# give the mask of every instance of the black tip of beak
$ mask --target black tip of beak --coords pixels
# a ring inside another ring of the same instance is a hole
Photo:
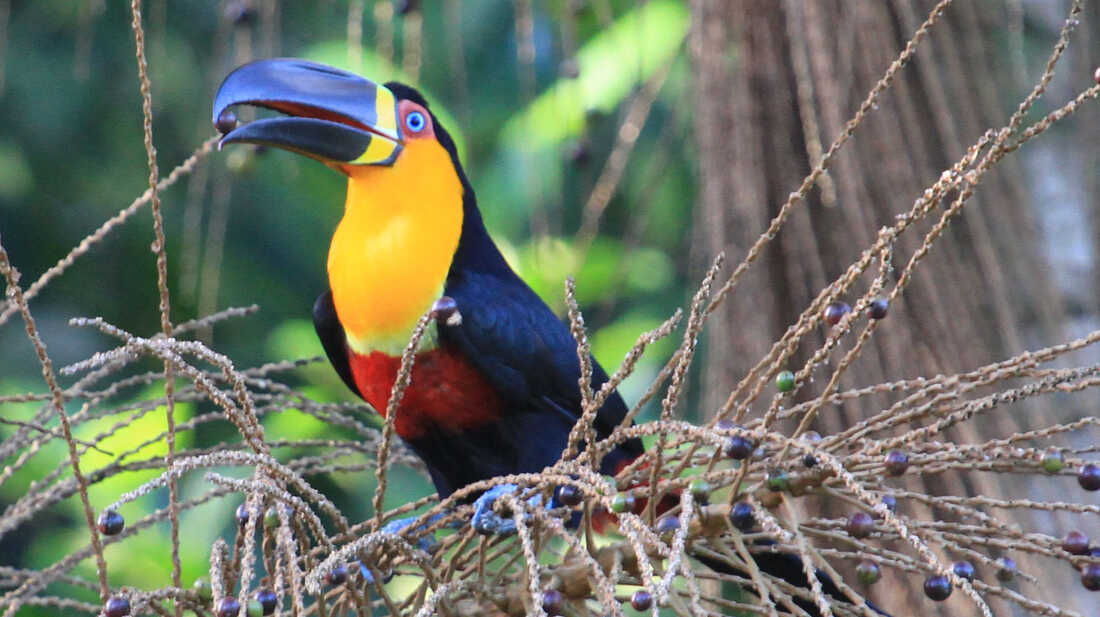
[[[244,125],[223,136],[218,145],[219,149],[229,143],[251,143],[278,147],[325,161],[349,162],[354,160],[365,152],[373,138],[371,134],[336,122],[312,118],[289,117],[257,120]]]

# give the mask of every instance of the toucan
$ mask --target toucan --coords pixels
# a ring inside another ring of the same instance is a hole
[[[540,471],[558,461],[581,411],[580,364],[571,331],[509,265],[487,231],[452,138],[417,89],[393,81],[381,85],[346,71],[301,59],[280,58],[251,61],[228,74],[214,97],[213,119],[223,134],[220,144],[249,143],[286,149],[317,160],[347,176],[345,212],[332,237],[327,262],[329,288],[313,304],[313,322],[326,354],[343,382],[379,412],[385,412],[403,350],[422,316],[443,298],[459,319],[435,319],[417,352],[409,385],[398,407],[394,430],[424,462],[441,499],[471,483],[510,474]],[[803,587],[808,585],[798,556],[762,552],[755,556],[760,568]],[[619,393],[611,394],[595,416],[594,427],[600,440],[623,422],[627,409]],[[640,439],[625,440],[601,460],[600,472],[613,475],[644,452]],[[230,108],[239,104],[272,109],[283,115],[227,126]],[[593,358],[591,384],[597,390],[609,377]],[[818,574],[829,595],[844,597],[824,574]],[[811,615],[819,614],[811,602],[798,602]]]

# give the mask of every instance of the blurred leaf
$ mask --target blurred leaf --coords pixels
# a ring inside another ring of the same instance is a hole
[[[301,358],[324,355],[324,350],[316,334],[313,324],[305,319],[292,319],[284,321],[275,328],[268,337],[266,343],[266,349],[269,356],[274,359]]]
[[[634,248],[625,264],[622,243],[616,239],[600,236],[593,241],[586,254],[581,255],[578,247],[569,239],[548,236],[533,239],[518,250],[518,260],[514,264],[520,275],[559,315],[564,313],[564,280],[569,276],[575,276],[577,283],[577,300],[581,306],[605,300],[612,294],[643,292],[649,293],[666,288],[672,281],[672,266],[669,258],[658,249]]]
[[[115,462],[124,453],[130,453],[127,457],[128,462],[167,455],[167,444],[163,437],[153,443],[146,443],[167,432],[166,406],[161,405],[131,420],[139,412],[132,410],[85,422],[74,428],[74,436],[78,439],[97,442],[98,446],[113,455],[90,449],[81,456],[80,463],[85,475]],[[162,470],[150,469],[115,474],[89,487],[89,494],[94,507],[105,506],[123,494],[158,476]],[[173,408],[175,424],[185,422],[194,416],[194,406],[189,403],[176,402]],[[187,431],[176,434],[176,447],[180,450],[190,448],[194,438],[194,432]],[[153,400],[164,395],[163,387],[151,386],[138,395],[138,400]],[[97,439],[100,434],[111,430],[120,422],[128,422],[108,437]]]
[[[586,113],[592,110],[610,112],[630,94],[635,84],[645,80],[677,53],[690,25],[690,14],[684,3],[674,0],[652,0],[618,18],[612,25],[587,41],[576,56],[580,71],[577,78],[560,79],[508,122],[503,130],[503,148],[534,149],[553,146],[582,132]]]
[[[34,189],[34,178],[30,165],[20,149],[14,144],[4,140],[0,145],[0,200],[18,200]]]
[[[507,120],[500,134],[494,159],[477,178],[481,193],[486,199],[481,206],[488,220],[511,234],[518,233],[531,209],[542,206],[563,183],[561,154],[565,144],[585,134],[589,114],[607,114],[624,102],[639,84],[676,56],[690,25],[690,11],[677,0],[652,0],[624,14],[611,25],[584,43],[577,55],[580,71],[577,78],[560,78],[526,107]],[[508,208],[521,203],[524,209]]]
[[[638,312],[632,312],[624,315],[615,321],[590,334],[592,353],[609,374],[614,373],[619,367],[628,351],[632,348],[641,334],[659,326],[664,320]],[[670,356],[679,341],[674,333],[649,346],[635,367],[634,371],[618,389],[628,404],[632,404],[641,396],[663,364]]]

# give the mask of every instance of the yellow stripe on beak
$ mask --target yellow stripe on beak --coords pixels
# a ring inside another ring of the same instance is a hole
[[[379,132],[374,134],[366,150],[359,157],[348,163],[353,165],[374,164],[391,164],[396,158],[402,147],[399,141],[400,135],[400,128],[397,122],[397,103],[392,92],[384,87],[380,86],[376,88],[375,99],[376,123],[373,128]]]

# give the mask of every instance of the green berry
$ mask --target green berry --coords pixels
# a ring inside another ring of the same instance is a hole
[[[790,479],[788,473],[782,470],[773,470],[768,472],[766,482],[769,489],[775,492],[780,492],[788,490],[790,487]]]
[[[193,590],[204,603],[208,603],[213,599],[211,584],[205,578],[197,578],[192,585]]]
[[[1065,461],[1064,456],[1061,451],[1054,450],[1044,453],[1041,460],[1041,466],[1045,472],[1052,474],[1060,472],[1065,466]]]
[[[795,375],[790,371],[781,371],[776,378],[776,386],[780,392],[789,392],[795,389]]]
[[[635,507],[635,499],[633,495],[628,493],[617,493],[612,499],[611,510],[616,513],[633,512]]]
[[[710,483],[703,479],[699,478],[692,481],[689,487],[689,489],[695,501],[700,504],[705,504],[709,501],[709,497],[712,490]]]
[[[866,560],[858,564],[856,568],[857,578],[862,584],[871,585],[877,582],[881,577],[881,572],[879,567],[874,561]]]
[[[279,526],[279,516],[277,511],[274,507],[270,507],[265,512],[263,522],[264,527],[269,528],[274,528]]]

